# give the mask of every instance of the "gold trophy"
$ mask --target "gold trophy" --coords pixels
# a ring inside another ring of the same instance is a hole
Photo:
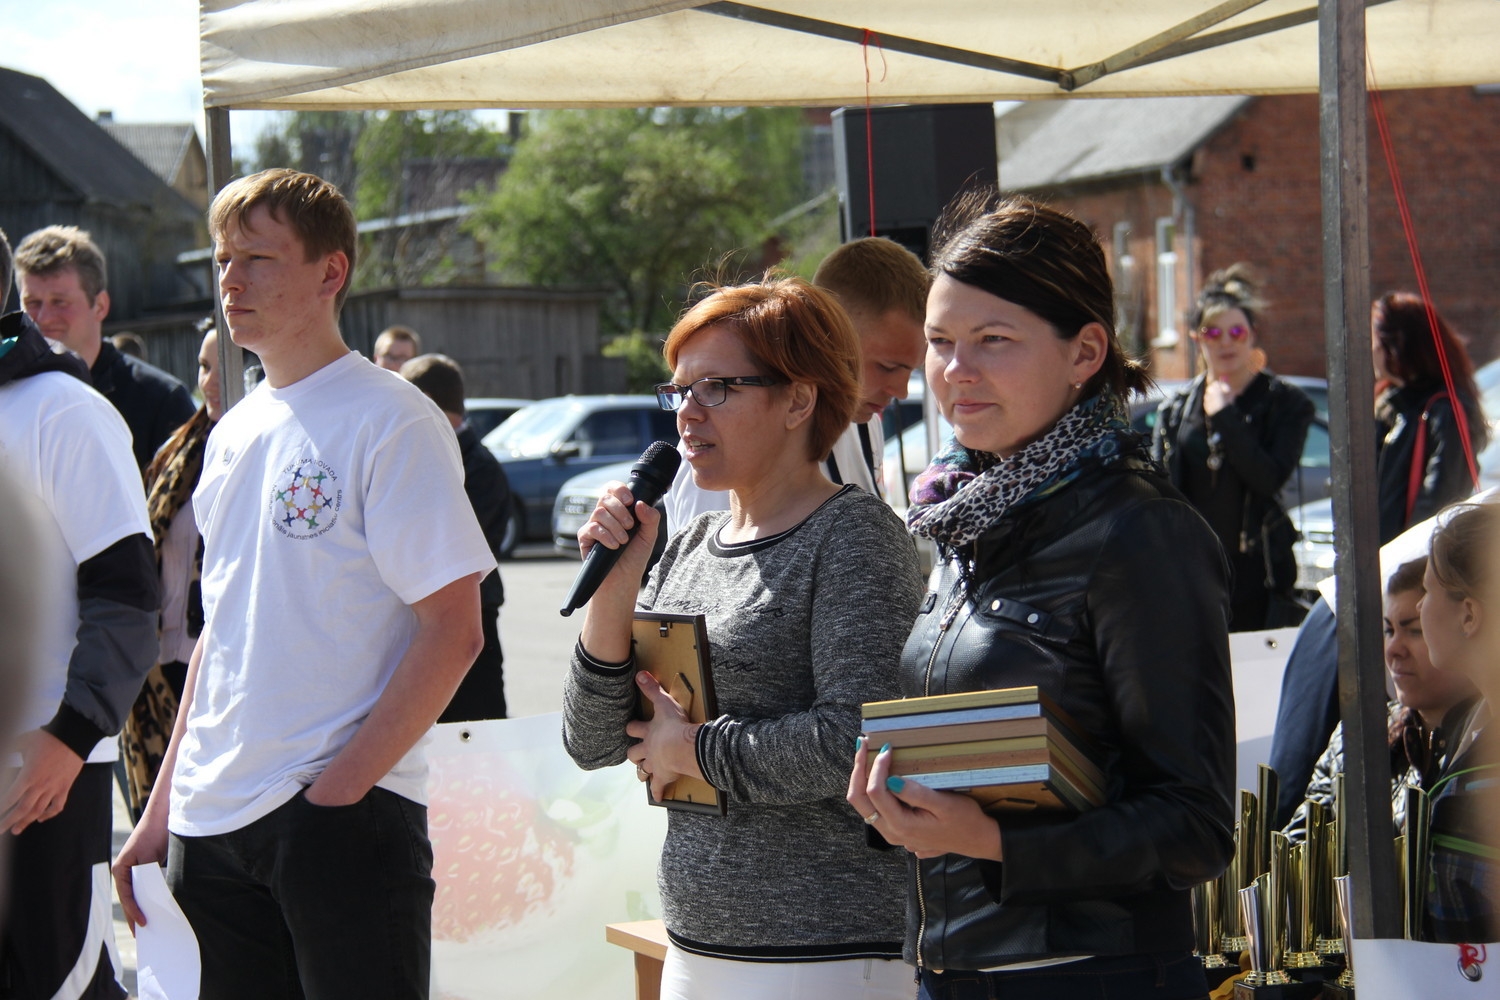
[[[1220,878],[1194,886],[1191,896],[1196,945],[1195,952],[1202,961],[1206,970],[1233,968],[1218,949],[1223,940],[1223,917],[1220,895],[1223,886]]]
[[[1351,883],[1349,876],[1344,875],[1334,879],[1337,908],[1341,926],[1346,963],[1346,967],[1335,982],[1325,983],[1323,996],[1329,1000],[1355,1000],[1355,980],[1353,968],[1353,945]]]
[[[1228,880],[1223,900],[1224,930],[1221,952],[1228,955],[1238,955],[1249,947],[1241,908],[1237,895],[1238,891],[1252,884],[1259,873],[1256,869],[1256,846],[1260,841],[1260,813],[1255,794],[1241,789],[1239,819],[1235,829],[1235,855],[1226,873]]]
[[[1314,917],[1317,936],[1314,942],[1314,952],[1325,957],[1345,955],[1345,939],[1338,917],[1334,895],[1334,878],[1347,875],[1347,839],[1345,774],[1340,773],[1334,776],[1333,816],[1325,819],[1320,836],[1323,840],[1320,867],[1315,883]],[[1310,813],[1309,846],[1313,843]]]
[[[1271,871],[1259,876],[1251,886],[1239,890],[1238,897],[1248,938],[1251,971],[1233,985],[1234,1000],[1315,1000],[1322,992],[1322,982],[1295,982],[1282,967],[1285,926],[1285,897],[1278,880],[1285,877],[1287,854],[1285,836],[1277,833],[1279,844],[1271,848]]]

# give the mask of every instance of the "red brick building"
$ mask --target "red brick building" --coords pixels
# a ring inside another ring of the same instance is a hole
[[[1040,102],[1021,105],[998,117],[1001,187],[1037,195],[1093,224],[1106,247],[1116,281],[1122,332],[1150,357],[1157,377],[1181,377],[1195,364],[1183,325],[1185,313],[1205,276],[1238,260],[1258,268],[1269,305],[1260,323],[1261,340],[1276,370],[1287,374],[1325,375],[1317,96],[1309,94],[1250,98],[1219,97]],[[1500,354],[1500,93],[1487,87],[1388,92],[1384,105],[1427,273],[1439,310],[1468,340],[1477,363]],[[1371,294],[1417,286],[1374,122],[1369,126]]]

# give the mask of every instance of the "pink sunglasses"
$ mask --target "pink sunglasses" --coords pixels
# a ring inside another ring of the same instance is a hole
[[[1249,333],[1248,326],[1236,325],[1225,330],[1218,327],[1206,327],[1199,330],[1200,335],[1210,340],[1217,340],[1227,332],[1231,339],[1238,340],[1244,339]]]

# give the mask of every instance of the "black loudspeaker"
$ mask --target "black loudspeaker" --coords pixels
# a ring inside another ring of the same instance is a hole
[[[845,107],[833,111],[834,159],[841,210],[841,232],[844,240],[870,235],[870,230],[869,165],[873,158],[875,234],[896,240],[925,260],[932,226],[944,207],[957,193],[974,186],[993,186],[998,182],[994,104],[918,105],[870,108],[868,134],[864,107]]]

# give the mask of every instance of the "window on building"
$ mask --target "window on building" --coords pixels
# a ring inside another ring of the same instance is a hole
[[[1152,342],[1152,347],[1167,348],[1178,346],[1181,338],[1177,326],[1178,296],[1177,287],[1178,254],[1175,245],[1175,223],[1171,217],[1163,217],[1156,220],[1156,335]]]

